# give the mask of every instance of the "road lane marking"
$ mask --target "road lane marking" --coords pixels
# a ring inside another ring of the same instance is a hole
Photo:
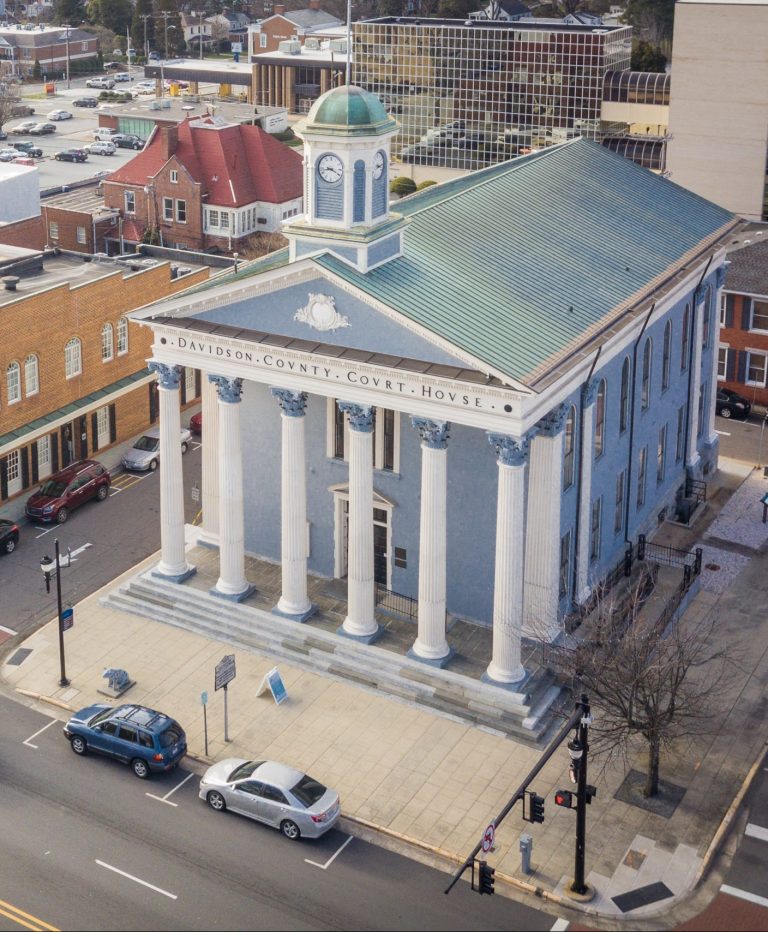
[[[36,737],[42,733],[58,721],[58,719],[52,719],[52,720],[32,735],[25,739],[22,743],[27,746],[34,749],[38,749],[37,745],[31,743],[32,739]]]
[[[44,528],[36,527],[35,529],[42,532],[42,533],[37,534],[35,539],[39,539],[40,537],[44,536],[54,530],[54,526],[50,526],[52,527]]]
[[[568,929],[569,925],[569,921],[562,918],[558,918],[555,922],[550,931],[551,932],[564,932]]]
[[[122,876],[163,895],[174,900],[178,899],[177,895],[171,893],[149,883],[135,876],[121,870],[98,859],[95,859],[95,863]]]
[[[47,930],[47,932],[60,932],[57,928],[5,901],[0,900],[0,912],[7,917],[12,919],[19,924],[36,931]],[[20,916],[25,918],[36,925],[31,925],[21,920]]]
[[[19,633],[18,632],[8,627],[1,625],[0,626],[0,631],[4,632],[12,636],[13,636]]]
[[[715,433],[721,436],[723,436],[730,437],[732,433],[718,430],[715,430]]]
[[[304,859],[306,863],[324,870],[326,870],[344,849],[352,840],[354,836],[349,836],[345,842],[341,846],[330,858],[330,859],[323,864],[308,859]]]
[[[762,897],[726,884],[722,884],[720,890],[721,892],[756,904],[768,908],[768,898]]]
[[[68,551],[68,555],[70,559],[76,559],[78,555],[82,553],[89,548],[94,545],[90,543],[86,543],[79,547],[74,550]]]
[[[745,830],[745,835],[747,836],[756,838],[763,841],[768,841],[768,829],[765,828],[752,823],[748,823]]]
[[[164,797],[160,797],[148,792],[144,794],[151,798],[168,804],[177,808],[177,803],[168,801],[168,798],[185,784],[189,780],[196,774],[190,773],[175,787],[168,792]]]

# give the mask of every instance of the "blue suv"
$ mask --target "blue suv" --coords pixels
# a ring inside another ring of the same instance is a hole
[[[129,764],[137,777],[145,779],[153,772],[165,772],[175,768],[187,751],[186,736],[182,728],[176,721],[160,712],[138,705],[125,705],[115,708],[105,704],[95,704],[80,710],[65,724],[64,733],[75,753],[82,756],[90,750],[112,757]]]

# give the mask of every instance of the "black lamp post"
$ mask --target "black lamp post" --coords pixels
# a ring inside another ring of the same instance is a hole
[[[64,687],[70,686],[70,682],[66,676],[65,663],[64,635],[62,598],[60,574],[61,567],[71,565],[69,556],[66,564],[61,564],[58,538],[54,540],[55,551],[55,560],[51,560],[47,555],[41,559],[40,566],[45,578],[46,590],[49,594],[51,576],[55,576],[56,581],[58,621],[60,664],[60,675],[59,686]]]
[[[586,808],[588,801],[587,766],[588,738],[588,727],[591,721],[590,709],[587,696],[582,694],[580,705],[582,712],[574,737],[568,744],[568,751],[571,758],[571,777],[577,785],[575,862],[573,882],[570,889],[574,893],[584,897],[590,889],[585,881],[586,823]]]

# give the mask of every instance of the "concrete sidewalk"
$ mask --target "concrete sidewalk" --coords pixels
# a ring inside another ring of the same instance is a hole
[[[62,703],[61,710],[47,701],[41,708],[64,719],[66,711],[99,701],[105,667],[124,667],[137,682],[122,700],[150,705],[177,717],[187,731],[191,755],[205,760],[201,692],[208,691],[209,760],[227,756],[274,757],[308,771],[340,792],[344,814],[357,823],[443,856],[446,864],[465,857],[540,755],[538,751],[506,738],[341,680],[280,664],[289,699],[278,708],[269,693],[256,697],[262,678],[275,662],[254,652],[236,651],[238,677],[229,689],[229,744],[223,741],[223,695],[214,691],[214,667],[232,648],[189,632],[100,605],[98,592],[75,607],[75,627],[66,633],[67,672],[73,686],[60,690],[57,630],[54,620],[6,654],[0,672],[4,686]],[[625,778],[625,769],[593,767],[589,778],[599,792],[588,812],[587,869],[598,896],[583,908],[608,918],[623,915],[612,898],[662,880],[673,896],[623,913],[629,918],[657,915],[659,928],[674,902],[691,891],[716,831],[765,742],[768,730],[762,711],[768,678],[768,619],[764,610],[768,588],[764,554],[768,532],[758,500],[768,485],[760,473],[740,474],[733,464],[724,464],[722,494],[716,495],[700,544],[706,548],[702,584],[686,613],[686,622],[718,611],[721,637],[745,648],[743,658],[732,669],[713,733],[662,758],[662,779],[687,789],[680,803],[668,818],[613,798]],[[547,798],[544,825],[528,825],[516,807],[496,833],[496,848],[488,860],[514,884],[531,884],[558,902],[573,870],[574,813],[554,806],[552,791],[569,786],[567,751],[556,753],[531,788]],[[520,873],[519,837],[522,831],[534,836],[533,876]],[[127,573],[125,579],[156,561],[156,556]],[[633,768],[644,770],[642,748]],[[18,646],[30,652],[19,661],[15,654]]]

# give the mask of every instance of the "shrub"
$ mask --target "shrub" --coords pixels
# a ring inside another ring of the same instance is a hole
[[[420,191],[436,184],[434,180],[427,179],[418,184],[416,190]]]
[[[417,185],[411,178],[404,176],[399,176],[392,180],[390,184],[390,193],[402,197],[409,195],[417,190]]]

